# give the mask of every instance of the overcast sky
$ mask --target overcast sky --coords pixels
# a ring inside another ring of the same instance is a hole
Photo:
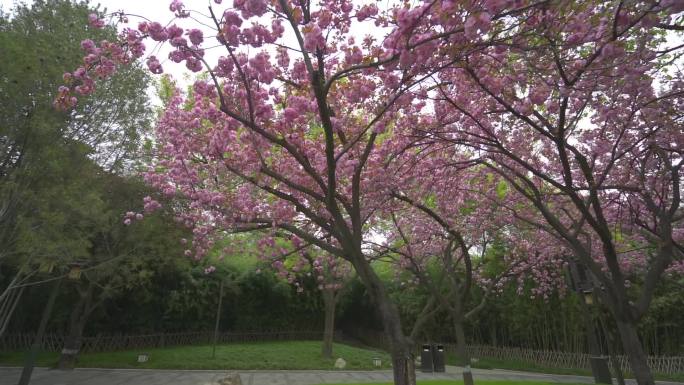
[[[109,12],[124,9],[128,12],[135,13],[148,17],[154,17],[156,11],[156,15],[159,16],[159,9],[162,9],[170,15],[168,11],[169,0],[105,0],[95,1],[91,0],[91,4],[101,4],[102,7],[107,8]],[[0,4],[4,10],[8,10],[17,1],[13,0],[0,0]],[[204,3],[204,0],[198,1],[193,1],[191,0],[186,3]],[[32,1],[20,1],[27,3],[32,3]]]
[[[90,0],[91,5],[100,4],[100,9],[106,9],[110,13],[122,10],[127,14],[139,16],[161,22],[162,24],[174,18],[173,13],[167,8],[172,0]],[[162,63],[165,71],[176,79],[179,85],[183,86],[188,83],[190,71],[186,69],[184,65],[174,63],[167,59],[170,47],[166,45],[153,52]],[[186,0],[185,3],[188,8],[200,11],[204,13],[210,3],[222,10],[228,5],[233,3],[229,0],[218,6],[209,0]],[[0,6],[4,12],[10,11],[15,3],[32,3],[32,0],[19,1],[15,0],[0,0]],[[223,53],[216,49],[211,49],[206,52],[206,58],[211,62],[215,61],[217,56]],[[185,28],[191,25],[196,28],[196,23],[191,20],[175,20],[178,25]],[[154,88],[150,88],[148,94],[153,104],[160,104]],[[130,15],[129,23],[133,28],[143,19]],[[147,55],[151,54],[150,52],[155,46],[152,41],[145,41],[148,48]],[[205,31],[205,36],[214,35]]]
[[[173,19],[173,14],[168,7],[172,0],[91,0],[91,4],[95,5],[100,4],[100,8],[106,8],[108,13],[122,10],[128,15],[137,15],[160,22],[164,24]],[[155,45],[150,41],[146,41],[147,50],[146,55],[155,54],[162,63],[165,71],[180,80],[185,73],[189,72],[184,65],[180,65],[170,62],[167,58],[170,50],[167,46],[158,51],[151,52]],[[228,6],[232,5],[232,0],[225,1],[220,5],[216,5],[213,0],[186,0],[184,2],[187,8],[193,11],[198,11],[204,14],[208,14],[207,8],[210,4],[222,12]],[[188,19],[175,19],[175,23],[184,28],[199,28],[204,30],[205,38],[205,49],[211,45],[210,40],[216,34],[207,28],[202,28],[199,23]],[[360,38],[369,33],[380,39],[384,33],[381,28],[368,28],[368,25],[355,25],[352,30],[356,29]],[[205,53],[208,62],[215,62],[219,55],[225,54],[221,47],[212,49],[207,49]],[[32,0],[19,1],[15,0],[0,0],[0,5],[4,11],[9,11],[15,3],[31,3]],[[135,27],[143,19],[133,16],[129,16],[129,21],[131,26]],[[294,38],[290,41],[289,30],[286,29],[284,44],[296,45]],[[202,22],[212,24],[211,20],[196,13],[192,14]],[[360,0],[359,3],[369,3],[373,0]]]
[[[100,4],[100,8],[106,8],[109,13],[121,10],[130,15],[137,15],[163,23],[173,19],[173,13],[167,8],[172,0],[91,0],[91,4],[95,5]],[[179,65],[171,62],[167,59],[169,50],[168,45],[159,51],[150,52],[154,46],[151,41],[147,41],[148,50],[146,55],[155,54],[162,63],[166,72],[182,82],[183,76],[189,72],[184,65]],[[232,4],[232,0],[227,0],[221,5],[214,4],[213,0],[185,0],[185,4],[188,9],[206,14],[208,5],[212,5],[221,11]],[[385,30],[364,24],[352,26],[352,33],[360,38],[367,34],[372,34],[377,40],[382,40]],[[197,22],[187,19],[176,19],[175,23],[184,28],[194,27],[204,29],[206,43],[205,48],[210,44],[209,39],[216,34],[207,28],[201,28]],[[226,53],[220,47],[206,50],[206,58],[209,63],[215,62],[218,56]],[[0,7],[5,11],[9,11],[15,3],[31,3],[32,0],[19,1],[15,0],[0,0]],[[667,36],[667,46],[682,44],[681,35],[669,32]],[[135,26],[143,19],[131,16],[130,25]],[[296,45],[295,41],[291,42],[286,29],[285,44],[290,45]],[[192,14],[202,21],[208,24],[212,21],[197,14]],[[369,3],[373,0],[358,0],[358,4]],[[388,0],[387,4],[391,3],[395,0]]]
[[[92,5],[100,4],[100,9],[106,8],[108,13],[123,10],[128,14],[133,15],[137,15],[157,21],[164,22],[173,19],[173,14],[168,8],[171,0],[90,0]],[[190,72],[182,65],[177,65],[168,61],[163,61],[167,56],[168,50],[164,49],[161,53],[156,53],[163,65],[165,70],[177,79],[182,79],[184,73]],[[188,0],[184,2],[192,9],[199,10],[203,12],[210,3],[209,0]],[[4,11],[9,11],[15,3],[32,3],[32,1],[0,0],[0,5]],[[135,26],[143,19],[132,16],[129,19],[131,26]],[[183,20],[177,22],[181,26],[191,25]],[[149,49],[153,47],[152,42],[145,42]],[[209,59],[211,56],[211,52],[207,52]],[[221,5],[221,10],[226,5]]]

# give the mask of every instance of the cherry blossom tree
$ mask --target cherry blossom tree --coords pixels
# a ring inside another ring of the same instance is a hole
[[[441,71],[432,82],[436,123],[415,129],[414,136],[421,136],[424,143],[450,144],[456,152],[469,155],[465,162],[482,164],[505,179],[511,188],[536,208],[537,214],[528,216],[512,207],[512,214],[560,240],[599,282],[601,299],[611,310],[638,384],[654,383],[635,327],[648,309],[660,277],[674,267],[681,267],[682,245],[681,171],[684,134],[682,127],[682,72],[677,68],[683,45],[670,45],[663,30],[682,30],[675,23],[684,7],[681,1],[547,2],[539,8],[528,2],[487,1],[427,3],[418,30],[463,26],[462,33],[445,43],[437,52],[423,53],[404,47],[401,54],[419,62],[446,63],[457,53],[461,59]],[[633,259],[641,260],[642,270],[640,290],[631,289],[624,268]],[[523,3],[529,6],[523,12],[519,8]]]
[[[118,42],[83,42],[85,66],[65,75],[66,85],[60,89],[56,104],[67,108],[77,102],[77,95],[90,93],[96,86],[96,79],[110,76],[119,64],[127,64],[145,55],[145,40],[170,45],[169,59],[195,72],[204,71],[208,78],[195,82],[190,93],[177,92],[170,100],[156,128],[159,150],[146,180],[165,194],[180,201],[179,220],[193,228],[194,239],[186,254],[200,258],[212,247],[216,233],[275,229],[291,234],[352,265],[376,305],[390,340],[395,384],[415,384],[411,341],[403,333],[399,314],[361,245],[374,223],[376,210],[387,201],[385,192],[388,179],[381,166],[390,150],[383,139],[395,126],[420,126],[425,103],[414,100],[412,89],[439,69],[417,76],[398,64],[401,55],[384,47],[384,40],[371,36],[358,37],[351,29],[390,29],[405,13],[403,6],[380,12],[375,4],[356,5],[346,0],[325,1],[315,4],[308,1],[236,0],[221,13],[212,5],[203,13],[188,9],[178,0],[169,5],[177,19],[168,24],[149,21],[124,29]],[[409,46],[433,50],[438,36],[427,35],[416,38]],[[151,54],[144,59],[152,73],[163,73],[164,61]],[[197,18],[211,30],[211,38],[196,24],[187,30],[177,24],[192,24]],[[209,59],[208,47],[221,47],[223,54],[214,60]],[[92,26],[102,25],[97,15],[91,17]]]
[[[681,30],[673,16],[682,11],[681,0],[625,2],[563,2],[519,0],[427,1],[413,5],[400,3],[381,12],[375,4],[355,4],[347,0],[327,0],[314,4],[307,0],[235,0],[221,12],[211,4],[206,11],[190,10],[176,0],[169,7],[176,17],[169,24],[149,20],[123,30],[118,42],[83,42],[85,65],[66,75],[55,104],[62,107],[73,107],[79,94],[92,93],[97,79],[111,76],[118,66],[143,57],[152,73],[162,73],[167,63],[154,48],[146,57],[145,42],[162,43],[171,49],[169,60],[207,75],[194,83],[191,92],[175,92],[157,126],[158,153],[146,180],[179,203],[179,220],[193,228],[195,237],[186,254],[200,258],[212,247],[216,234],[269,229],[284,232],[352,264],[378,308],[391,344],[396,384],[413,384],[412,339],[404,335],[399,314],[370,263],[374,259],[367,245],[375,228],[386,224],[387,207],[403,196],[394,171],[399,154],[419,150],[416,161],[431,162],[433,145],[454,152],[453,167],[482,166],[499,175],[525,204],[505,206],[516,219],[563,242],[604,287],[603,298],[615,318],[639,384],[654,383],[634,328],[648,308],[659,277],[682,255],[680,171],[682,163],[682,74],[675,69],[681,46],[666,48],[665,30]],[[642,255],[647,267],[640,295],[628,294],[620,261],[627,255]],[[91,25],[102,27],[101,18],[92,14]],[[212,58],[213,46],[223,53]],[[444,183],[465,183],[460,179],[450,179]],[[361,37],[365,29],[378,33]],[[458,202],[458,195],[442,202]]]
[[[473,384],[472,374],[469,369],[470,361],[466,347],[464,324],[482,310],[490,296],[500,292],[508,282],[517,283],[519,293],[524,293],[523,287],[525,283],[532,281],[531,295],[547,298],[552,291],[565,289],[563,275],[565,264],[561,256],[567,252],[545,233],[511,216],[505,207],[514,206],[522,210],[526,202],[518,197],[511,198],[505,181],[483,166],[460,169],[453,167],[454,155],[449,145],[439,150],[431,146],[424,146],[430,154],[429,160],[404,152],[397,160],[400,167],[395,171],[399,182],[392,194],[399,204],[388,207],[392,225],[388,227],[384,244],[377,246],[397,255],[399,268],[413,275],[411,280],[427,291],[440,309],[446,311],[452,321],[459,361],[465,368],[463,375],[465,384]],[[484,293],[479,303],[471,303],[471,292],[477,286]]]
[[[298,293],[304,292],[306,285],[306,280],[313,278],[316,284],[316,288],[320,291],[324,307],[324,327],[322,347],[322,356],[326,358],[332,358],[335,323],[336,307],[345,287],[353,276],[353,270],[350,264],[344,260],[323,252],[310,244],[305,243],[295,236],[285,240],[272,236],[263,236],[258,243],[263,260],[269,263],[278,276],[297,288]]]

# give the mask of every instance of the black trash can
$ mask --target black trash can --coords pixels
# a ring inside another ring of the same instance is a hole
[[[433,356],[431,346],[425,343],[422,347],[420,356],[421,358],[421,368],[420,366],[422,372],[426,372],[428,373],[433,372]]]
[[[612,378],[608,363],[608,358],[604,356],[594,356],[590,358],[590,363],[592,371],[596,384],[612,384]]]
[[[445,356],[444,345],[438,344],[433,346],[433,364],[435,372],[445,372]]]

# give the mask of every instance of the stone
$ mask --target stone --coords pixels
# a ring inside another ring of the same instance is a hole
[[[342,358],[338,358],[335,362],[334,367],[337,369],[344,369],[346,366],[346,361]]]
[[[217,385],[242,385],[241,379],[238,373],[232,373],[222,379],[218,380],[218,381]]]

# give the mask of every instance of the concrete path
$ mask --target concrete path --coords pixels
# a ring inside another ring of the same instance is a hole
[[[226,376],[227,371],[180,370],[110,369],[78,369],[68,372],[36,368],[32,377],[31,385],[214,385],[216,381]],[[381,371],[238,371],[243,385],[306,385],[332,383],[351,383],[392,382],[392,371],[383,370]],[[593,379],[589,377],[530,373],[502,370],[492,370],[472,369],[476,379],[489,380],[543,381],[557,383],[593,383]],[[447,372],[433,374],[417,373],[418,379],[450,379],[457,380],[461,378],[461,369],[457,367],[447,367]],[[20,376],[21,368],[0,368],[0,385],[16,385]],[[658,385],[684,385],[683,383],[658,381]],[[628,384],[635,384],[628,380]]]

